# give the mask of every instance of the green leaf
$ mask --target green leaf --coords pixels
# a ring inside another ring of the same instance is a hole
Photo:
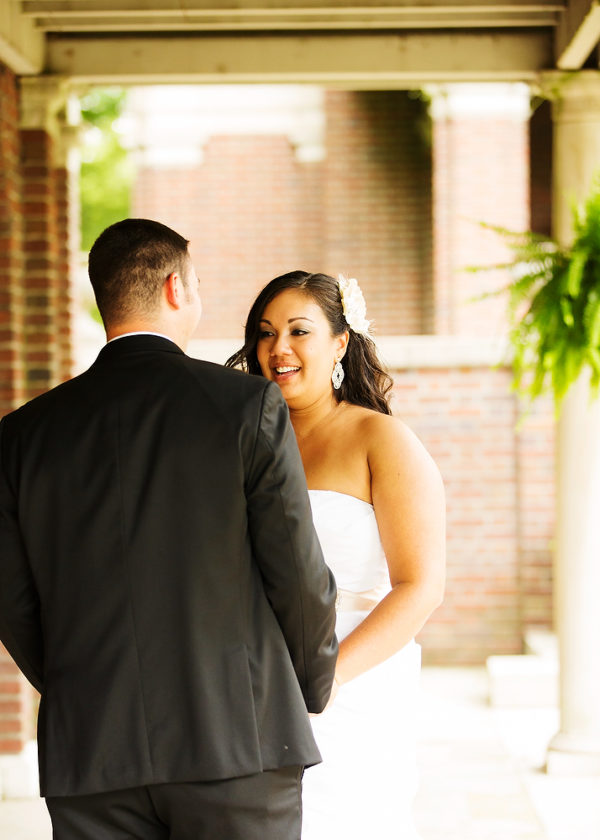
[[[600,376],[600,352],[595,348],[591,347],[587,349],[587,356],[589,360],[594,372]]]
[[[595,389],[600,391],[600,173],[594,178],[587,201],[572,207],[573,239],[571,248],[564,248],[553,240],[528,232],[512,232],[502,228],[484,224],[487,229],[494,230],[504,239],[514,258],[509,268],[514,280],[497,293],[506,294],[510,344],[512,348],[513,388],[531,400],[550,389],[558,406],[572,383],[578,378],[584,365],[590,366]]]
[[[595,348],[588,348],[587,357],[590,363],[592,369],[592,373],[590,381],[591,392],[593,397],[596,397],[600,388],[600,352]]]
[[[531,384],[528,390],[528,394],[531,399],[536,399],[545,389],[545,385],[547,374],[547,372],[542,365],[538,365],[534,371],[534,376]]]
[[[133,164],[126,150],[122,147],[120,138],[113,125],[123,109],[126,94],[123,90],[95,88],[82,98],[82,114],[86,122],[94,128],[87,143],[82,148],[82,162],[80,174],[81,244],[83,250],[88,250],[101,232],[112,223],[130,215],[130,198],[133,179]]]
[[[564,297],[560,297],[560,307],[562,315],[563,320],[566,326],[571,327],[574,325],[574,319],[570,301]]]
[[[566,293],[574,298],[579,294],[585,266],[589,256],[588,252],[584,250],[575,253],[571,261],[568,266],[566,274]]]
[[[593,350],[600,345],[600,293],[594,289],[589,294],[588,301],[583,314],[583,322],[588,339],[588,343]]]
[[[541,365],[545,371],[552,371],[555,366],[558,353],[557,354],[557,350],[548,350],[541,353],[540,358]]]
[[[585,359],[585,355],[579,347],[575,347],[571,345],[567,345],[565,350],[564,367],[564,389],[565,393],[569,387],[579,376]]]

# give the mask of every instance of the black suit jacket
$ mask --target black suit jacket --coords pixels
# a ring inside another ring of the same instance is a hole
[[[311,764],[320,760],[306,711],[321,712],[329,696],[337,650],[334,629],[335,586],[315,536],[301,463],[284,401],[274,383],[190,358],[168,339],[141,334],[109,343],[89,370],[5,417],[0,425],[0,639],[42,696],[38,727],[41,791],[48,796],[82,794],[156,783],[229,778],[293,764]]]

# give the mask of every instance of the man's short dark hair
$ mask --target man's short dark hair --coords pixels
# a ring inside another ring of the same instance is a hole
[[[173,230],[157,221],[145,219],[125,219],[106,228],[93,245],[89,255],[88,269],[98,308],[105,324],[120,322],[134,315],[149,314],[155,311],[159,303],[161,290],[166,279],[173,272],[180,273],[185,284],[186,264],[189,259],[188,241]]]

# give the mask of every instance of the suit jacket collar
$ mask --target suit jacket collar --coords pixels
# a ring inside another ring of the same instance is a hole
[[[169,352],[181,355],[185,355],[183,350],[170,339],[154,335],[144,333],[129,336],[125,336],[105,345],[100,352],[96,360],[97,362],[112,359],[116,359],[130,353],[136,352],[155,351]]]

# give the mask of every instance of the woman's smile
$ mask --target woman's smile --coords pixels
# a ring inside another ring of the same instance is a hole
[[[274,381],[279,383],[288,381],[294,377],[301,370],[300,366],[278,364],[270,368],[273,375]]]

